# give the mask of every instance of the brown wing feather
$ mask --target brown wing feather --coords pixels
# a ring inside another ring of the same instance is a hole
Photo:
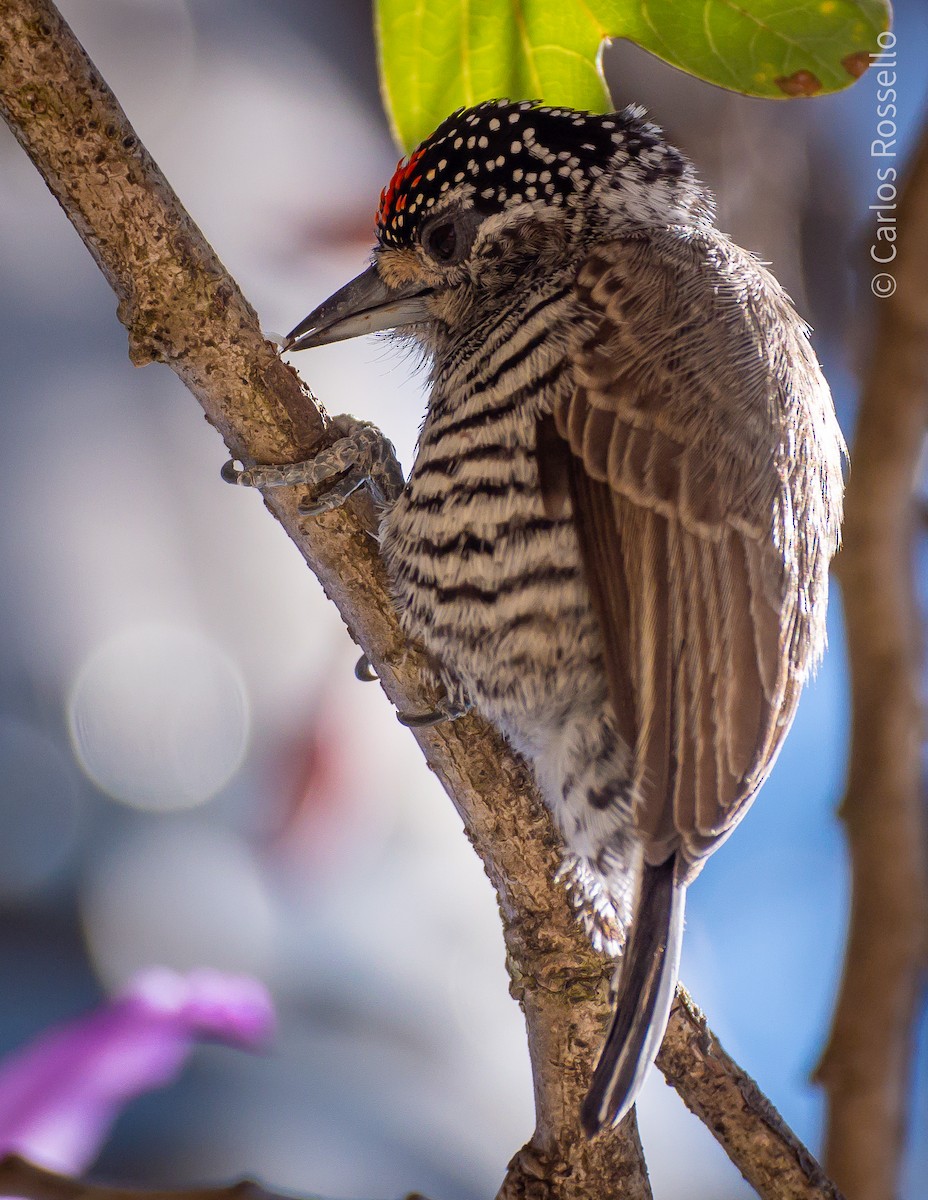
[[[769,770],[793,716],[799,689],[822,638],[802,612],[803,565],[784,545],[784,516],[796,499],[788,493],[791,412],[789,355],[810,355],[800,326],[774,283],[751,262],[747,273],[736,249],[719,242],[707,266],[706,245],[687,245],[669,237],[618,241],[597,250],[580,271],[576,290],[589,319],[573,354],[576,387],[555,405],[555,427],[570,449],[570,492],[587,575],[602,631],[607,672],[620,735],[636,752],[637,819],[649,861],[659,863],[680,847],[694,870],[736,823]],[[806,574],[820,569],[811,559]]]
[[[615,563],[624,561],[617,523],[611,519],[613,496],[607,483],[598,481],[582,469],[578,460],[568,453],[569,486],[573,511],[589,514],[590,519],[579,524],[578,530],[584,562],[603,636],[605,664],[619,733],[626,745],[635,746],[638,739],[637,711],[629,681],[632,676],[632,666],[629,658],[631,643],[626,633],[630,629],[629,594],[625,571],[615,571]]]

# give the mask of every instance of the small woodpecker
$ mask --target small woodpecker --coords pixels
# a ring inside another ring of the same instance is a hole
[[[714,227],[711,197],[687,160],[637,106],[603,116],[527,102],[492,101],[455,112],[399,166],[381,196],[372,265],[296,326],[284,348],[299,350],[380,330],[399,330],[424,349],[431,365],[428,410],[406,484],[390,446],[373,426],[344,417],[333,422],[337,441],[309,464],[226,472],[234,482],[333,486],[306,511],[324,511],[366,482],[382,505],[382,549],[404,630],[427,649],[452,716],[473,704],[527,759],[562,837],[572,893],[595,945],[619,955],[615,1011],[580,1118],[589,1136],[621,1120],[634,1102],[665,1032],[678,972],[686,888],[745,813],[770,771],[794,716],[800,691],[824,650],[829,562],[839,543],[844,446],[829,391],[801,320],[771,273]]]

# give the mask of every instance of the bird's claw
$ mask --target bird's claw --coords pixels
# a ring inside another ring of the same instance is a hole
[[[439,705],[433,710],[419,714],[397,712],[397,719],[399,723],[409,728],[424,728],[459,719],[467,713],[472,707],[469,703],[463,704],[455,704],[449,701]]]
[[[456,720],[470,711],[471,706],[469,702],[458,704],[447,700],[438,705],[436,709],[419,714],[397,712],[397,720],[403,725],[410,728],[420,728],[433,726],[448,721]],[[355,677],[361,682],[374,682],[379,678],[374,672],[367,655],[362,655],[357,661],[354,671]]]
[[[362,654],[355,665],[354,672],[356,679],[363,682],[376,682],[379,678],[373,670],[372,666],[369,659],[366,654]]]
[[[341,506],[351,495],[370,480],[369,470],[359,464],[350,468],[344,476],[333,483],[314,499],[302,499],[298,505],[298,511],[305,516],[317,516]]]

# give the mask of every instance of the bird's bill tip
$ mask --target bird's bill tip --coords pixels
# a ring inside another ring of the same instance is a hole
[[[288,352],[313,348],[371,333],[423,323],[430,319],[427,302],[430,291],[418,284],[393,289],[383,282],[375,266],[371,266],[315,309],[289,333],[284,341],[283,350]]]

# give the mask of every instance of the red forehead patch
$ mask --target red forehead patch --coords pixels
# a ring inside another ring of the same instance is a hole
[[[375,221],[378,228],[384,228],[387,224],[396,205],[398,195],[405,190],[407,184],[413,186],[420,181],[411,178],[427,147],[423,146],[414,151],[408,158],[401,159],[389,183],[381,192],[379,209],[375,215]],[[405,196],[401,196],[403,202],[399,208],[405,207]]]

